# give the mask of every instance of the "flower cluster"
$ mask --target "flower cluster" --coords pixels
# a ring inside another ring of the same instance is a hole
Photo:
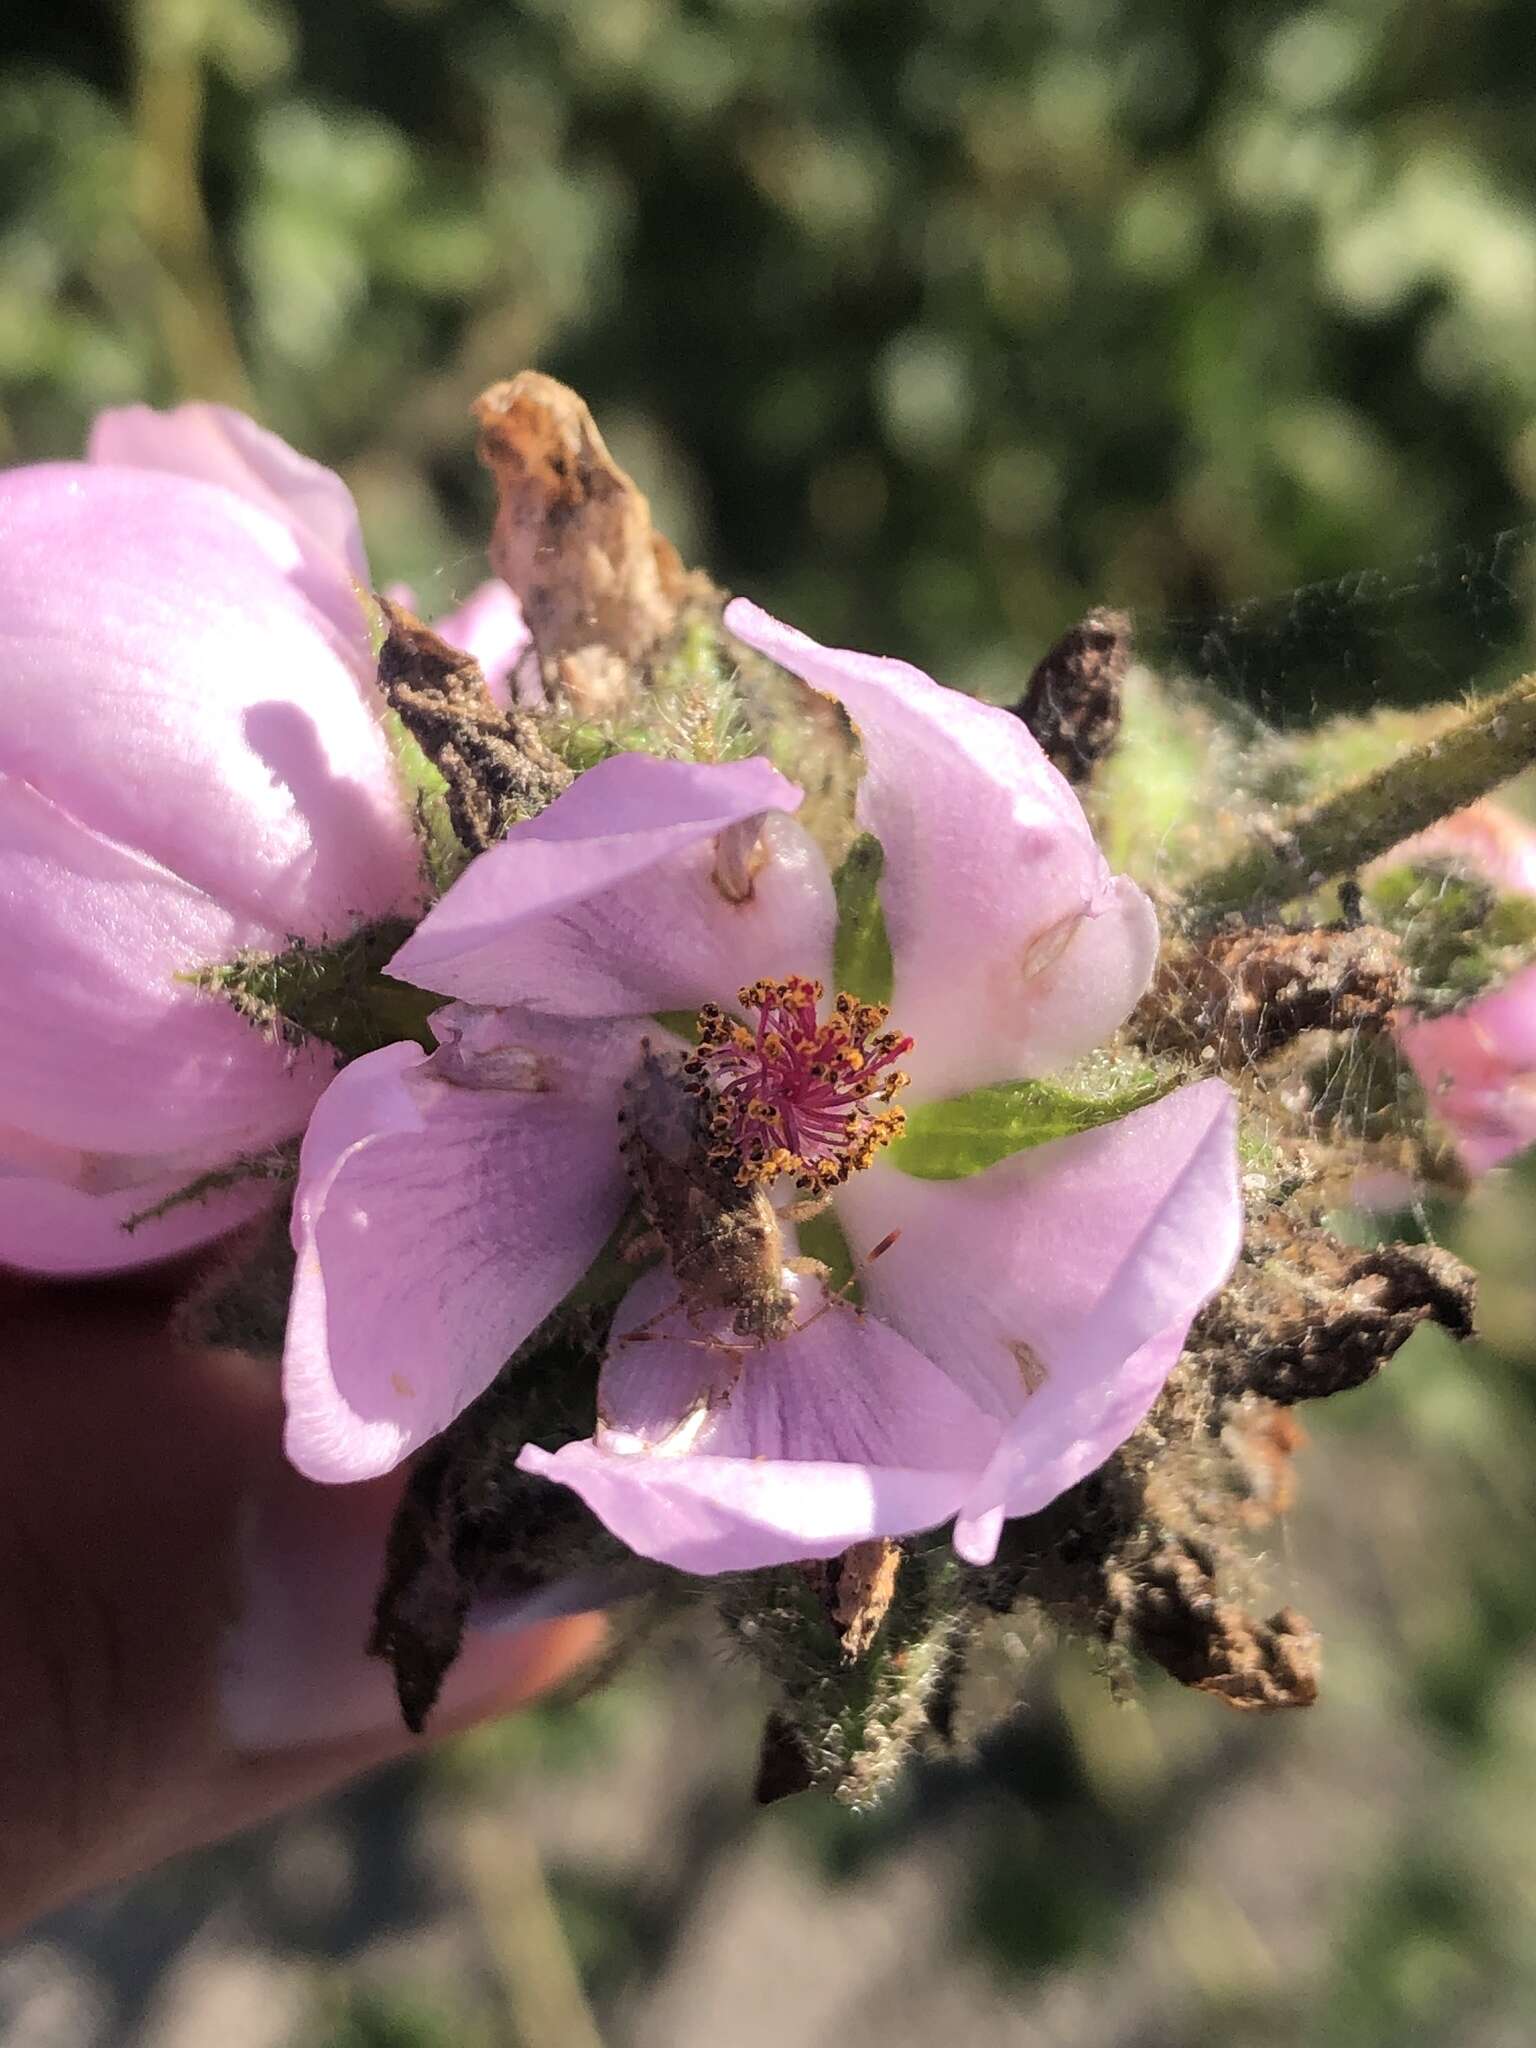
[[[632,1190],[616,1136],[626,1088],[647,1050],[668,1045],[710,1096],[708,1162],[730,1145],[741,1181],[776,1166],[790,1318],[774,1339],[744,1350],[727,1307],[693,1300],[686,1277],[664,1262],[637,1279],[617,1310],[590,1439],[522,1453],[524,1467],[570,1485],[633,1550],[697,1572],[833,1554],[860,1540],[959,1520],[956,1541],[968,1556],[989,1556],[1004,1517],[1036,1509],[1104,1460],[1146,1411],[1178,1353],[1193,1314],[1229,1271],[1240,1231],[1231,1096],[1222,1082],[1196,1083],[1122,1118],[949,1180],[919,1178],[861,1130],[860,1058],[888,1093],[899,1047],[914,1107],[1049,1073],[1106,1040],[1144,989],[1156,951],[1156,919],[1142,891],[1107,872],[1075,799],[1019,723],[894,663],[825,650],[739,601],[726,614],[733,634],[844,704],[864,750],[857,823],[884,847],[881,901],[893,962],[890,1042],[872,1005],[852,1000],[823,1027],[810,992],[832,982],[838,907],[825,858],[794,816],[802,795],[762,758],[710,767],[625,754],[605,761],[469,867],[392,960],[391,973],[452,1000],[434,1019],[438,1052],[398,1045],[355,1062],[327,1091],[306,1134],[294,1221],[299,1258],[287,1357],[291,1457],[315,1478],[346,1479],[383,1471],[454,1418],[575,1283],[619,1221]],[[827,1197],[863,1290],[856,1308],[792,1252],[801,1179]],[[720,843],[746,825],[755,835],[750,892],[721,886]],[[697,1052],[658,1020],[702,1009]]]
[[[1148,1411],[1200,1307],[1228,1276],[1241,1234],[1232,1097],[1222,1081],[1198,1081],[1061,1135],[1001,1144],[973,1168],[928,1172],[903,1131],[905,1110],[946,1127],[1010,1103],[1110,1039],[1149,983],[1158,930],[1148,897],[1106,868],[1076,797],[1020,722],[895,662],[824,648],[739,601],[724,616],[735,640],[843,707],[862,751],[854,827],[881,850],[876,920],[890,986],[839,979],[848,915],[821,844],[797,819],[803,792],[763,757],[705,763],[618,752],[470,863],[435,902],[373,685],[372,611],[354,507],[340,482],[234,414],[202,406],[107,415],[84,463],[13,472],[0,483],[7,690],[0,712],[0,1087],[0,1258],[42,1270],[105,1270],[209,1240],[275,1198],[271,1183],[241,1181],[165,1206],[191,1180],[304,1133],[292,1224],[297,1257],[285,1361],[290,1457],[313,1479],[341,1482],[387,1471],[459,1415],[608,1249],[630,1265],[583,1439],[521,1450],[521,1466],[573,1490],[634,1551],[700,1574],[816,1557],[954,1521],[963,1556],[990,1558],[1004,1518],[1033,1512],[1102,1463]],[[208,985],[208,970],[241,954],[331,943],[389,916],[411,929],[387,971],[437,999],[431,1048],[403,1039],[340,1066],[328,1046],[258,1032]],[[523,627],[505,592],[483,595],[438,630],[471,643],[505,705]]]

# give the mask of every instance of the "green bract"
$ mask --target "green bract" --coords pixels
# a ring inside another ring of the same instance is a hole
[[[412,931],[405,919],[385,919],[361,928],[337,942],[322,945],[296,939],[282,954],[247,953],[190,977],[199,986],[228,1000],[240,1014],[259,1028],[295,1046],[313,1038],[325,1041],[347,1060],[403,1040],[413,1040],[429,1051],[434,1043],[427,1019],[443,999],[390,977],[382,970]]]

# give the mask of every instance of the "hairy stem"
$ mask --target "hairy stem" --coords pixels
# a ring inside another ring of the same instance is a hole
[[[1513,777],[1536,759],[1536,672],[1522,677],[1502,693],[1471,704],[1460,719],[1430,740],[1410,748],[1382,768],[1311,805],[1283,813],[1231,860],[1191,880],[1178,907],[1185,922],[1199,926],[1232,913],[1263,914],[1332,878],[1350,873],[1406,838]]]

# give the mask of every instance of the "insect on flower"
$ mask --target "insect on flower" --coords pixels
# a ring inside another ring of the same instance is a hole
[[[832,1278],[823,1261],[786,1255],[781,1226],[810,1220],[829,1206],[830,1190],[900,1132],[904,1118],[888,1102],[907,1078],[892,1068],[912,1040],[881,1030],[886,1010],[840,996],[828,1024],[816,1021],[822,984],[792,977],[784,982],[761,981],[739,991],[742,1006],[760,1013],[755,1034],[711,1002],[699,1012],[699,1047],[687,1056],[660,1054],[644,1040],[640,1066],[624,1087],[621,1152],[651,1229],[632,1249],[666,1251],[690,1322],[714,1310],[731,1313],[733,1333],[761,1344],[783,1337],[794,1325],[795,1296],[784,1284],[785,1271],[825,1282]],[[806,1197],[775,1208],[768,1189],[792,1181]],[[869,1253],[870,1260],[885,1254],[900,1233],[892,1231]],[[651,1332],[643,1325],[621,1341],[644,1341]],[[841,1297],[830,1291],[817,1317]]]
[[[699,1090],[689,1082],[681,1055],[660,1053],[645,1039],[640,1066],[625,1085],[620,1118],[622,1155],[650,1230],[630,1248],[633,1255],[664,1249],[690,1319],[711,1310],[730,1311],[735,1334],[764,1341],[783,1334],[793,1318],[794,1298],[783,1283],[784,1253],[779,1220],[762,1181],[742,1182],[714,1143],[707,1106]],[[825,1271],[817,1262],[796,1262],[796,1270]],[[646,1332],[631,1331],[629,1341],[640,1340]]]

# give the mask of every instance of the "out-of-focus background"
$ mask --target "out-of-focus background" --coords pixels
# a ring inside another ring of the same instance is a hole
[[[1536,44],[1521,0],[554,0],[8,0],[0,32],[0,460],[70,456],[101,405],[202,395],[236,402],[345,474],[360,500],[377,580],[407,577],[436,611],[479,580],[490,495],[473,459],[466,406],[480,386],[531,362],[577,383],[685,554],[826,638],[908,654],[947,680],[1005,698],[1060,628],[1101,598],[1187,621],[1217,615],[1218,680],[1277,718],[1460,687],[1480,673],[1508,529],[1531,521],[1536,474]],[[980,2048],[1529,2048],[1536,2024],[1536,1172],[1519,1168],[1440,1228],[1488,1272],[1481,1348],[1417,1339],[1380,1381],[1310,1417],[1301,1497],[1270,1543],[1269,1582],[1325,1631],[1324,1699],[1296,1719],[1247,1720],[1153,1678],[1124,1706],[1076,1648],[1020,1666],[1018,1719],[967,1766],[930,1767],[873,1820],[803,1799],[760,1815],[749,1798],[761,1704],[750,1676],[703,1634],[683,1628],[608,1690],[451,1747],[318,1810],[60,1916],[0,1957],[4,2048],[537,2048],[976,2045]],[[1300,640],[1243,644],[1243,599],[1423,558],[1406,578],[1346,580],[1322,609],[1370,658],[1330,663]]]

